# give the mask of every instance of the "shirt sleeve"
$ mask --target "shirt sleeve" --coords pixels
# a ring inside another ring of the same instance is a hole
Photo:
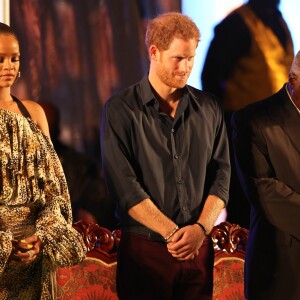
[[[125,214],[129,208],[137,204],[143,200],[149,198],[142,185],[141,179],[138,178],[139,167],[133,154],[133,147],[138,146],[131,142],[133,138],[130,131],[130,112],[125,105],[115,101],[108,100],[102,113],[101,136],[101,144],[102,166],[107,187],[111,197],[124,212]]]
[[[235,154],[237,165],[237,169],[244,191],[255,210],[265,217],[269,222],[282,231],[293,235],[300,238],[300,224],[299,220],[300,208],[300,195],[292,189],[283,181],[278,179],[268,152],[268,148],[262,132],[258,126],[253,122],[249,121],[249,116],[241,111],[234,114],[232,119],[233,133],[233,141]]]
[[[72,222],[68,222],[62,214],[60,204],[61,200],[59,196],[55,196],[52,200],[47,203],[40,212],[36,224],[36,235],[43,241],[43,255],[48,257],[53,265],[57,267],[65,267],[75,265],[81,262],[85,258],[86,248],[80,234],[72,226]]]
[[[12,241],[11,243],[12,238],[12,234],[4,231],[0,231],[0,274],[2,274],[5,269],[7,263],[12,250]]]
[[[72,226],[73,221],[72,217],[71,202],[66,180],[61,163],[53,147],[49,145],[47,153],[50,154],[45,163],[46,166],[42,173],[44,181],[40,183],[41,190],[40,209],[35,223],[36,229],[36,235],[40,238],[43,243],[43,255],[49,258],[53,266],[58,267],[65,267],[75,265],[84,260],[86,252],[86,248],[81,236]],[[49,142],[48,138],[40,137],[40,143]]]
[[[218,104],[216,108],[218,126],[216,126],[216,129],[214,145],[212,156],[208,165],[207,170],[206,181],[206,185],[209,184],[208,189],[208,194],[215,195],[222,199],[225,205],[227,205],[229,198],[229,187],[231,170],[229,152],[229,148],[227,132],[226,126],[223,114]]]

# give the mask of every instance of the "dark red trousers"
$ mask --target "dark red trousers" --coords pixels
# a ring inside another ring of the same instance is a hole
[[[165,243],[158,242],[151,240],[146,236],[134,233],[123,232],[119,247],[117,270],[117,292],[120,300],[192,300],[211,300],[213,287],[213,271],[214,255],[213,248],[210,238],[206,239],[199,251],[199,255],[192,260],[181,262],[174,258],[168,251]]]

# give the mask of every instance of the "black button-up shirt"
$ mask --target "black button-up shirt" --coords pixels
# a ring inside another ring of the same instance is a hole
[[[104,175],[110,194],[117,204],[117,209],[122,225],[127,227],[142,226],[131,218],[127,213],[128,209],[149,197],[160,210],[177,224],[181,226],[194,223],[200,215],[206,197],[209,193],[218,196],[226,203],[228,198],[230,171],[229,153],[227,135],[222,112],[216,101],[212,97],[205,93],[189,86],[185,87],[176,111],[174,119],[160,111],[158,102],[155,98],[148,78],[144,77],[140,82],[112,97],[107,102],[103,111],[101,133],[101,146]]]

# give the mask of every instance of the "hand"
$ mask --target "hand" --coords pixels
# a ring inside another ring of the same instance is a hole
[[[38,236],[34,235],[33,236],[23,239],[19,241],[15,240],[12,241],[12,252],[10,258],[12,262],[19,264],[27,264],[31,262],[35,259],[42,249],[42,243]]]
[[[171,255],[181,261],[187,260],[191,260],[198,255],[199,251],[198,251],[202,244],[205,238],[205,236],[203,232],[199,226],[194,224],[195,225],[190,225],[183,227],[176,232],[172,237],[172,241],[167,244],[168,251],[172,254]]]

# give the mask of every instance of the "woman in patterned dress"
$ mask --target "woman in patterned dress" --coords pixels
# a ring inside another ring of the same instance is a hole
[[[20,60],[19,45],[16,35],[8,25],[0,23],[0,299],[56,299],[56,268],[70,266],[81,262],[85,256],[86,249],[80,235],[72,227],[72,218],[70,200],[67,185],[61,165],[52,145],[45,113],[38,103],[28,100],[19,100],[10,94],[10,89],[15,80],[19,75]]]

